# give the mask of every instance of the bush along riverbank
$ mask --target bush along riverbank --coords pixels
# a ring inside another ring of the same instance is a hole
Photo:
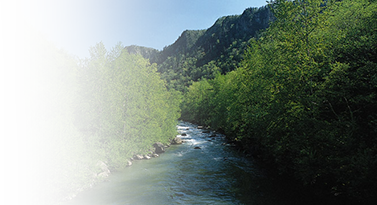
[[[18,132],[11,130],[9,134],[9,139],[16,139],[23,143],[13,142],[7,144],[20,146],[10,149],[18,152],[11,155],[18,157],[15,161],[22,166],[15,168],[20,171],[28,167],[27,173],[11,177],[20,180],[15,184],[22,184],[22,193],[29,193],[30,197],[11,199],[17,204],[55,204],[63,200],[67,200],[73,197],[79,192],[89,188],[100,181],[105,179],[112,171],[126,167],[130,158],[137,154],[147,155],[155,142],[159,142],[165,145],[177,134],[176,126],[180,113],[179,107],[180,95],[177,91],[168,91],[164,81],[160,79],[156,66],[138,55],[132,55],[127,52],[122,52],[124,48],[120,43],[110,51],[106,50],[104,45],[100,43],[90,49],[90,57],[80,60],[75,58],[51,44],[41,37],[36,32],[28,31],[25,37],[23,49],[29,50],[30,54],[17,64],[21,74],[15,79],[14,84],[23,85],[14,88],[15,96],[22,95],[14,105],[14,112],[8,117],[18,123],[14,128],[22,124],[23,128]],[[21,155],[20,150],[26,153]],[[10,186],[15,183],[9,182]]]
[[[276,19],[266,31],[257,39],[252,39],[244,57],[243,65],[236,70],[225,75],[218,75],[214,79],[195,82],[189,87],[182,104],[182,120],[208,125],[215,130],[221,130],[232,140],[241,144],[244,149],[252,154],[279,175],[288,176],[297,181],[304,187],[315,190],[319,197],[329,197],[367,204],[376,202],[377,178],[375,174],[377,167],[376,115],[377,109],[376,70],[377,72],[376,49],[377,41],[376,34],[377,24],[376,20],[377,2],[365,0],[335,2],[317,0],[313,1],[275,1],[270,5]]]

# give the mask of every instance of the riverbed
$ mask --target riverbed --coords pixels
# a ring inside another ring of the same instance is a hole
[[[280,187],[263,174],[253,160],[236,151],[231,145],[226,143],[225,136],[214,132],[198,129],[197,125],[185,122],[180,122],[177,129],[184,142],[180,145],[172,145],[160,157],[147,160],[134,161],[131,167],[112,173],[106,182],[100,183],[93,188],[83,192],[66,204],[73,205],[125,205],[134,204],[138,205],[149,204],[252,204],[256,205],[260,204],[267,205],[292,204],[292,197],[281,192]]]

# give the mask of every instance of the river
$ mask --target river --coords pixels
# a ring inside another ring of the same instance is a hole
[[[253,163],[252,159],[246,157],[227,144],[224,136],[218,134],[214,137],[210,137],[214,133],[205,133],[194,124],[180,122],[177,128],[180,136],[185,142],[181,145],[173,145],[169,148],[160,157],[147,160],[134,161],[132,166],[114,173],[109,177],[107,182],[100,183],[93,188],[82,193],[66,204],[73,205],[123,205],[134,204],[138,205],[149,204],[239,204],[270,205],[291,204],[297,202],[294,198],[299,198],[296,194],[286,190],[271,180]]]

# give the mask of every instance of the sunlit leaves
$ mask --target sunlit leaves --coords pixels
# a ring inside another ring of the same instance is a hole
[[[377,166],[376,155],[376,127],[377,98],[376,25],[376,17],[377,9],[375,1],[360,0],[356,1],[345,1],[298,0],[294,1],[276,0],[271,5],[277,19],[262,35],[258,40],[251,40],[241,67],[234,71],[209,81],[202,81],[189,88],[183,114],[190,108],[190,120],[203,119],[202,113],[205,112],[205,120],[200,121],[226,132],[229,138],[242,142],[244,148],[275,168],[277,173],[289,175],[296,178],[304,184],[321,188],[324,194],[351,196],[358,200],[373,199],[376,186],[369,182],[377,180],[373,173]],[[206,108],[200,114],[195,112],[201,107]]]

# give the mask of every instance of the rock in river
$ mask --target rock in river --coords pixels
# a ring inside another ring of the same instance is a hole
[[[151,159],[151,157],[147,155],[144,155],[144,159],[148,159],[147,160]]]
[[[96,165],[98,167],[101,169],[101,172],[97,174],[97,176],[99,179],[103,179],[102,180],[107,178],[108,176],[109,178],[110,171],[108,167],[104,162],[100,161],[98,161]]]
[[[141,155],[135,155],[134,158],[136,160],[141,160],[145,158]]]
[[[156,143],[152,145],[155,147],[155,151],[153,151],[157,154],[160,154],[165,152],[164,149],[164,145],[160,142],[156,142]]]
[[[178,137],[176,137],[172,140],[172,144],[182,144],[182,139]]]
[[[102,161],[98,161],[96,165],[99,169],[100,168],[103,173],[105,173],[109,174],[110,172],[109,168],[108,168],[107,164],[106,164]]]

